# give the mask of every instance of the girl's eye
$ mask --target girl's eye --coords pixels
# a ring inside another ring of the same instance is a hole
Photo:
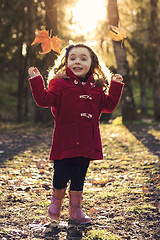
[[[70,58],[71,61],[72,59],[72,61],[76,59],[74,58]]]
[[[82,61],[86,61],[86,58],[82,58]]]

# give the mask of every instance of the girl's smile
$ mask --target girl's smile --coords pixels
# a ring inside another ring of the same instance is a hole
[[[91,59],[90,53],[87,48],[83,47],[73,47],[70,51],[68,56],[67,65],[74,74],[78,77],[85,77],[89,70],[90,69],[92,60]]]

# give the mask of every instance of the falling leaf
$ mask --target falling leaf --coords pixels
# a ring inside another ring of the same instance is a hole
[[[117,41],[121,41],[121,46],[123,49],[123,45],[122,45],[124,40],[126,37],[126,31],[121,28],[116,27],[112,25],[108,26],[110,27],[109,35],[112,40]]]
[[[46,54],[50,52],[52,50],[60,54],[60,44],[62,41],[56,36],[50,37],[49,35],[49,31],[48,31],[44,29],[44,30],[41,31],[37,30],[39,35],[35,37],[35,38],[31,45],[33,45],[37,43],[40,43],[43,51],[42,54]]]

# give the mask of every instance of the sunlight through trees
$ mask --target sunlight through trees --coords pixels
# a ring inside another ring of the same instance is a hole
[[[1,61],[0,68],[1,74],[0,78],[1,88],[0,95],[2,104],[1,105],[0,119],[5,120],[11,120],[19,119],[19,121],[33,117],[34,107],[29,95],[26,79],[27,79],[27,69],[29,65],[33,63],[41,69],[43,74],[47,76],[49,67],[52,66],[57,55],[53,52],[45,56],[40,55],[41,47],[30,47],[35,35],[36,29],[41,30],[45,29],[50,30],[62,40],[61,48],[73,42],[86,42],[93,47],[103,61],[113,72],[117,72],[117,63],[113,45],[111,40],[108,35],[109,30],[108,25],[109,21],[107,11],[108,0],[49,0],[45,1],[41,0],[10,0],[5,1],[0,1],[0,15],[1,19],[0,32],[0,57]],[[117,0],[119,17],[119,26],[126,30],[127,34],[127,38],[124,42],[124,46],[129,67],[129,73],[133,86],[133,94],[139,116],[147,118],[153,118],[159,122],[159,105],[156,103],[159,102],[159,64],[159,40],[160,26],[159,22],[160,6],[160,1],[156,0],[145,0],[141,1],[135,0]],[[117,115],[122,114],[119,108]],[[153,21],[153,17],[157,16],[157,20]]]

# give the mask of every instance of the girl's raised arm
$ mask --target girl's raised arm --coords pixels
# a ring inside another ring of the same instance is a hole
[[[56,104],[57,99],[59,92],[56,87],[55,84],[49,85],[49,89],[48,90],[45,88],[45,84],[42,76],[39,71],[36,67],[30,67],[28,70],[28,72],[30,76],[29,81],[31,89],[33,96],[34,99],[38,106],[44,107],[48,107],[55,106]]]
[[[28,69],[28,74],[29,74],[31,78],[41,75],[39,71],[36,67],[33,66]]]

